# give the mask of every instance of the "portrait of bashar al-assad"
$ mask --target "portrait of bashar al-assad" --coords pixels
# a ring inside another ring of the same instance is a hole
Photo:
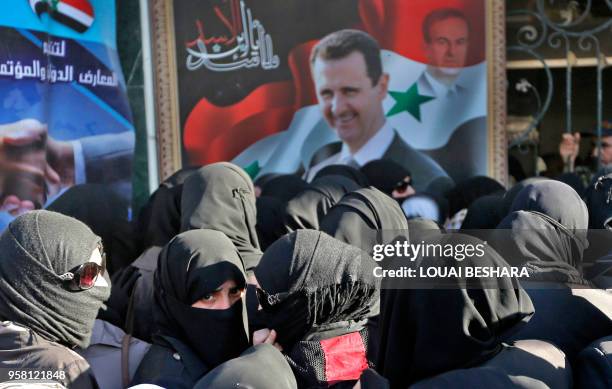
[[[486,161],[484,157],[486,153],[486,63],[470,64],[468,59],[472,42],[470,20],[461,10],[453,8],[437,8],[426,14],[421,25],[421,43],[425,61],[414,82],[417,92],[425,101],[420,107],[420,118],[415,118],[407,115],[391,117],[402,130],[402,135],[412,146],[425,152],[436,160],[455,180],[477,174],[486,174]],[[461,156],[467,154],[469,150],[473,151],[464,162]]]

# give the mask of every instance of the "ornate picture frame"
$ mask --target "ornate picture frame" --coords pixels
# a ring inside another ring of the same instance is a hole
[[[181,155],[182,145],[179,108],[179,95],[175,37],[174,4],[173,0],[149,0],[154,81],[155,119],[157,139],[159,180],[163,180],[177,170],[182,167],[183,156]],[[484,1],[486,9],[486,51],[487,73],[487,132],[488,136],[487,165],[487,175],[491,176],[503,183],[507,183],[507,141],[505,128],[506,112],[505,23],[505,2],[501,0],[470,0],[474,1]]]

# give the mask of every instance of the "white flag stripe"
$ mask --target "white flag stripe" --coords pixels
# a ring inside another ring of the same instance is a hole
[[[416,82],[419,89],[419,94],[436,97],[435,99],[420,105],[421,121],[419,121],[409,113],[405,111],[387,118],[405,141],[417,149],[435,149],[444,146],[448,141],[454,130],[464,123],[474,118],[487,116],[486,71],[486,63],[484,62],[462,69],[457,80],[458,87],[456,93],[445,96],[436,96],[426,88],[421,85],[423,74],[427,67],[425,64],[409,59],[391,51],[383,50],[381,54],[384,71],[390,74],[389,91],[405,92]],[[389,94],[383,102],[384,111],[388,113],[395,104],[395,99]]]
[[[86,26],[90,26],[93,22],[94,18],[88,14],[70,5],[66,4],[60,1],[57,6],[57,10],[61,13],[66,15]]]

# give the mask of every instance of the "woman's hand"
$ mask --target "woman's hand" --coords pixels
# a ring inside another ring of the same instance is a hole
[[[277,335],[276,331],[272,329],[264,328],[253,333],[253,345],[265,343],[272,345],[280,351],[284,351],[281,345],[275,342]]]

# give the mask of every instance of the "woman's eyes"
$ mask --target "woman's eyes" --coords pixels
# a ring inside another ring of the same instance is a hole
[[[236,295],[240,295],[244,289],[237,287],[230,289],[230,295],[234,296]]]
[[[213,295],[211,294],[206,294],[200,299],[204,300],[209,301],[213,299]]]

